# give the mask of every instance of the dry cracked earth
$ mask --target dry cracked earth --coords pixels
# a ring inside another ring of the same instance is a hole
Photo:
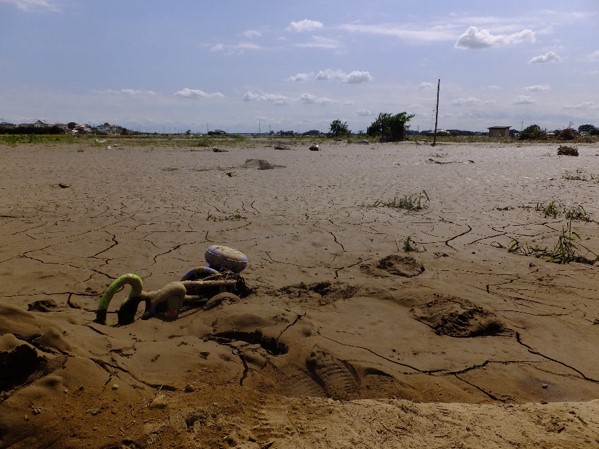
[[[556,157],[551,146],[440,146],[433,151],[426,145],[331,146],[312,153],[300,146],[279,152],[266,143],[214,153],[193,148],[110,147],[90,143],[81,145],[0,147],[4,163],[0,172],[0,447],[344,447],[344,443],[367,447],[460,447],[470,434],[487,439],[482,424],[501,419],[506,429],[531,424],[522,431],[551,447],[559,437],[574,447],[592,447],[598,420],[579,404],[599,398],[597,268],[590,263],[599,251],[597,196],[598,148],[581,148],[581,158]],[[113,299],[107,326],[93,322],[99,298],[112,280],[128,271],[140,275],[147,290],[157,289],[203,262],[203,251],[216,242],[247,253],[250,263],[243,275],[251,293],[243,298],[229,297],[211,308],[187,303],[176,321],[157,318],[117,327],[115,310],[128,291]],[[562,236],[580,258],[570,263],[553,263],[540,249],[554,249]],[[410,211],[392,206],[406,194],[422,199],[422,210]],[[555,201],[564,208],[554,216],[547,216],[541,206]],[[565,212],[580,205],[588,216],[568,221]],[[454,404],[478,404],[474,416],[457,412]],[[538,407],[566,402],[573,406],[544,413]],[[505,430],[492,438],[508,438]],[[420,432],[431,440],[416,440]]]

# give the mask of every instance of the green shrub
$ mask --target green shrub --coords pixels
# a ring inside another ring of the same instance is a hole
[[[575,156],[579,156],[578,148],[564,145],[562,145],[558,148],[557,153],[558,155]]]

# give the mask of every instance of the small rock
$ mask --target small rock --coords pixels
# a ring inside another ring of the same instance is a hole
[[[229,447],[234,447],[238,446],[239,442],[235,436],[233,435],[229,435],[224,438],[224,439],[226,443],[227,443]]]
[[[166,397],[164,394],[158,394],[154,399],[149,405],[150,410],[151,409],[164,409],[168,406],[167,402]]]
[[[112,386],[112,390],[117,390],[119,389],[119,385],[117,384],[113,384]]]

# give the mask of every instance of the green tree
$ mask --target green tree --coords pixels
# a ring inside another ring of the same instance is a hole
[[[589,124],[584,124],[586,125],[581,125],[578,127],[578,131],[581,133],[585,132],[589,134],[594,134],[592,133],[598,129],[593,125]]]
[[[380,113],[378,117],[367,129],[367,134],[372,137],[379,137],[381,141],[386,142],[402,141],[405,137],[406,124],[415,116],[412,114],[407,114],[406,112],[402,112],[394,115],[387,113]]]
[[[546,139],[546,132],[541,129],[539,125],[533,124],[521,131],[519,135],[519,139],[524,140],[531,140]]]
[[[334,137],[342,137],[346,136],[350,134],[350,131],[348,127],[347,122],[341,122],[341,120],[337,119],[330,123],[330,135]]]

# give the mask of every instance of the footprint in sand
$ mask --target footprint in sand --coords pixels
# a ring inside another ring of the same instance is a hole
[[[431,327],[437,335],[442,335],[465,338],[483,336],[510,335],[512,331],[491,312],[476,305],[467,299],[451,296],[435,295],[434,299],[412,309],[412,313],[415,319]]]
[[[326,351],[315,348],[308,356],[306,360],[306,366],[312,377],[320,386],[329,398],[346,400],[358,397],[360,380],[358,375],[355,370],[349,362],[338,359]]]

